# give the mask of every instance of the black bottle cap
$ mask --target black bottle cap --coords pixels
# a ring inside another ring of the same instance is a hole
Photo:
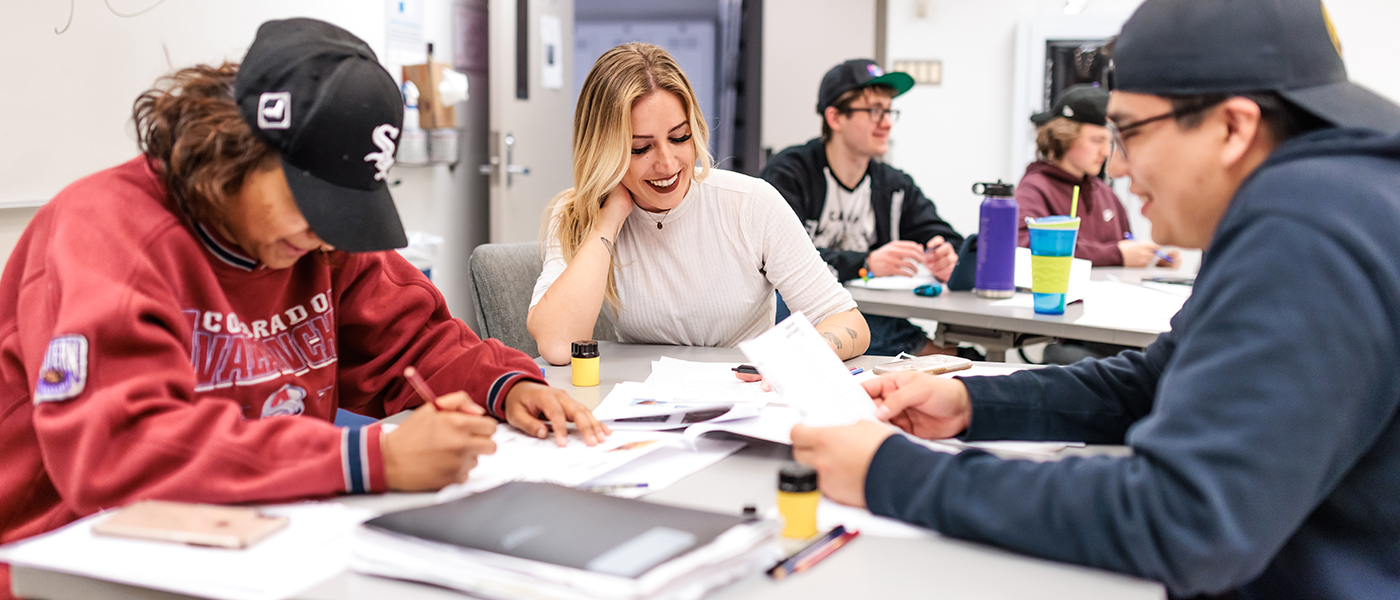
[[[811,467],[794,462],[786,465],[780,470],[778,491],[800,493],[816,491],[818,487],[817,480],[817,472]]]
[[[574,358],[595,358],[599,357],[598,346],[598,342],[594,340],[582,340],[573,342],[571,348],[571,356]]]
[[[1014,197],[1014,185],[1002,181],[999,179],[994,183],[987,182],[973,184],[972,189],[973,193],[986,196],[1005,197]]]

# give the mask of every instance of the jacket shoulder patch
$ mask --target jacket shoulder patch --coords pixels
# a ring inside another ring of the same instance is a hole
[[[57,336],[51,340],[44,357],[39,373],[33,396],[33,403],[68,400],[81,394],[85,387],[87,373],[89,344],[84,336],[76,334]]]

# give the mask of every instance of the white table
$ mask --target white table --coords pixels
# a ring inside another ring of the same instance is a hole
[[[1083,303],[1070,304],[1063,315],[1038,315],[1032,308],[997,306],[997,301],[976,296],[973,292],[945,292],[935,297],[918,296],[907,290],[878,290],[846,286],[863,313],[894,317],[936,320],[939,325],[934,337],[936,343],[963,342],[979,344],[988,349],[988,361],[1003,361],[1006,350],[1059,338],[1064,338],[1145,348],[1170,328],[1165,324],[1176,309],[1163,309],[1147,305],[1137,317],[1102,319],[1093,313],[1091,296]],[[1144,278],[1162,275],[1184,275],[1179,271],[1162,268],[1095,267],[1091,272],[1091,280],[1136,285]]]
[[[812,570],[779,583],[759,574],[724,588],[708,597],[715,600],[764,599],[928,598],[933,597],[999,599],[1163,599],[1166,593],[1160,584],[1093,569],[1026,557],[1002,550],[932,534],[926,539],[893,539],[863,535]],[[787,446],[757,442],[716,465],[644,498],[649,501],[738,514],[745,504],[754,504],[762,511],[774,504],[778,468],[791,457]],[[630,345],[602,342],[599,387],[577,388],[571,385],[569,367],[544,366],[548,381],[589,406],[595,406],[618,381],[641,381],[650,373],[650,361],[663,356],[700,361],[742,361],[742,354],[733,349]],[[174,599],[183,596],[37,569],[15,568],[12,575],[16,594],[38,598]],[[345,572],[297,597],[304,600],[336,600],[382,598],[414,600],[451,600],[465,597],[451,590]],[[429,503],[432,494],[390,494],[342,498],[344,503],[387,511]],[[871,367],[889,359],[862,356],[847,363],[852,366]]]

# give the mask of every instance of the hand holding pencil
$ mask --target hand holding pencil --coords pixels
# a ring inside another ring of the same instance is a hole
[[[485,415],[485,411],[463,391],[437,396],[410,366],[405,372],[405,377],[426,403],[403,421],[397,429],[381,436],[381,452],[384,462],[384,477],[390,489],[402,491],[428,491],[466,480],[479,455],[495,453],[495,445],[491,438],[495,431],[496,420]]]

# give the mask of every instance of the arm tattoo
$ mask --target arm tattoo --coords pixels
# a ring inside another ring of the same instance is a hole
[[[616,256],[615,249],[613,243],[609,241],[606,237],[599,236],[605,247],[608,251],[611,257],[615,260]]]
[[[838,350],[842,349],[843,345],[839,338],[836,334],[829,332],[822,332],[821,335]]]
[[[856,341],[858,339],[858,335],[856,331],[848,327],[844,328],[850,337],[851,337],[852,341]]]

